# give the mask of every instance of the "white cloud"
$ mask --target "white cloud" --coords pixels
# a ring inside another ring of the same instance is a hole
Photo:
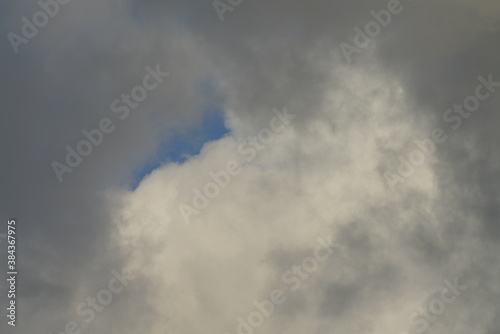
[[[150,279],[154,289],[150,301],[158,315],[153,322],[152,334],[167,330],[172,333],[207,332],[221,333],[235,329],[237,316],[250,313],[253,301],[266,296],[279,281],[282,263],[289,256],[296,262],[313,247],[317,236],[332,236],[338,244],[349,242],[341,237],[341,231],[359,218],[372,224],[368,231],[384,242],[387,250],[394,247],[402,226],[394,221],[396,229],[392,232],[379,221],[371,221],[369,210],[376,205],[403,217],[405,196],[394,200],[386,191],[385,181],[379,170],[384,147],[407,141],[418,134],[406,105],[403,91],[396,81],[374,74],[368,75],[346,69],[331,74],[345,78],[342,90],[329,90],[320,105],[320,113],[304,122],[298,117],[292,121],[290,131],[285,131],[249,164],[236,152],[237,138],[230,136],[206,145],[200,155],[181,165],[171,164],[161,167],[145,179],[135,191],[120,195],[123,206],[116,213],[116,220],[121,232],[119,239],[126,253],[131,255],[130,267]],[[241,161],[243,172],[232,180],[190,226],[185,224],[178,210],[179,201],[190,201],[193,187],[200,187],[210,180],[208,171],[222,170],[227,162],[234,159]],[[330,275],[328,270],[337,270],[356,280],[365,275],[362,270],[341,268],[342,260],[337,260],[318,270],[318,277],[306,282],[301,290],[307,300],[305,313],[310,319],[296,318],[288,319],[287,332],[298,333],[307,326],[317,327],[322,320],[312,305],[321,303],[322,295],[328,291],[328,286],[314,286]],[[432,197],[432,173],[428,168],[417,183],[408,182],[407,187]],[[258,332],[272,333],[286,316],[286,302],[284,310],[273,315]],[[341,274],[328,277],[331,284],[345,281]],[[401,321],[394,323],[392,330],[402,330]],[[411,307],[416,300],[406,300],[405,307]],[[408,270],[400,257],[401,271]],[[229,124],[240,124],[237,120],[229,120]],[[280,251],[285,258],[275,259]],[[239,117],[236,111],[230,117]],[[293,122],[303,122],[300,127]]]

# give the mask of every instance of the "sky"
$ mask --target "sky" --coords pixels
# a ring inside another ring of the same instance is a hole
[[[214,109],[204,111],[206,112],[201,116],[201,122],[189,128],[183,129],[171,129],[167,130],[168,135],[161,144],[157,152],[147,163],[140,166],[137,170],[130,186],[134,191],[142,180],[145,177],[164,164],[173,163],[183,163],[191,157],[199,154],[204,144],[221,139],[230,132],[225,126],[222,111]]]
[[[0,192],[0,260],[6,279],[0,286],[1,310],[0,333],[41,334],[159,334],[392,333],[396,334],[499,333],[500,323],[500,156],[499,151],[500,127],[500,3],[492,0],[445,0],[439,1],[383,0],[361,1],[207,0],[23,1],[1,3],[0,82],[1,183]],[[14,259],[16,274],[9,274],[9,260]]]

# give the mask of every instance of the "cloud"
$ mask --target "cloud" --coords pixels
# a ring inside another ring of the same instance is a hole
[[[138,277],[84,331],[115,333],[160,333],[235,332],[237,317],[251,313],[254,300],[262,300],[281,284],[279,275],[314,251],[316,237],[329,236],[344,247],[302,284],[258,331],[262,332],[398,332],[411,330],[407,317],[441,289],[444,280],[457,278],[469,288],[426,331],[430,333],[471,332],[492,334],[498,326],[498,191],[498,95],[491,98],[435,151],[435,159],[429,159],[394,193],[388,191],[384,173],[397,168],[399,155],[408,155],[435,127],[446,127],[441,115],[452,105],[475,90],[477,76],[491,74],[497,79],[500,6],[490,1],[403,2],[406,7],[349,65],[338,45],[355,37],[352,28],[372,20],[370,11],[387,7],[387,1],[342,2],[338,1],[245,1],[221,23],[211,1],[100,1],[70,2],[16,54],[6,37],[1,44],[2,116],[2,187],[0,207],[5,219],[15,217],[19,223],[20,307],[18,331],[25,333],[60,332],[71,318],[81,321],[75,311],[84,296],[95,296],[109,282],[111,269],[133,269]],[[83,138],[80,132],[115,114],[109,111],[112,101],[142,81],[145,67],[158,64],[171,73],[166,83],[159,86],[61,185],[54,176],[51,161],[65,159],[65,145],[75,145]],[[230,135],[205,145],[200,154],[182,163],[166,164],[149,174],[134,191],[127,190],[135,172],[154,156],[171,133],[192,127],[203,119],[207,105],[222,107]],[[192,201],[193,189],[211,181],[209,172],[223,169],[230,160],[240,160],[242,171],[189,226],[183,222],[177,205]],[[289,128],[248,163],[237,151],[237,146],[269,125],[273,109],[284,106],[297,116]],[[30,17],[41,8],[35,3],[2,4],[0,23],[4,33],[21,31],[23,16]],[[199,93],[209,77],[212,94]]]

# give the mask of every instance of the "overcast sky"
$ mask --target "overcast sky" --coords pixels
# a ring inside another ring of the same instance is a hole
[[[167,334],[303,334],[500,333],[500,130],[500,3],[495,0],[367,0],[363,1],[279,0],[85,0],[42,0],[38,1],[4,1],[0,6],[1,41],[0,46],[0,132],[2,136],[0,254],[4,278],[7,274],[7,220],[16,219],[16,326],[8,325],[8,283],[0,285],[1,314],[0,333],[39,334]]]

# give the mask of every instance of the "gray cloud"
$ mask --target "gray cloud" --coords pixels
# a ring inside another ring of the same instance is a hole
[[[272,289],[281,286],[279,274],[311,253],[315,238],[327,233],[346,248],[335,255],[281,305],[259,332],[380,332],[409,330],[408,316],[441,288],[443,280],[457,278],[469,287],[426,331],[430,333],[495,333],[498,323],[498,197],[500,160],[497,152],[500,94],[493,95],[454,132],[442,118],[444,111],[474,92],[478,76],[491,74],[500,82],[498,47],[500,5],[489,1],[402,2],[406,9],[348,65],[338,44],[354,40],[353,28],[371,21],[370,11],[387,8],[387,1],[354,2],[244,1],[221,23],[210,1],[153,1],[104,3],[96,1],[70,2],[15,55],[7,38],[0,44],[2,89],[2,188],[0,205],[4,220],[14,216],[19,221],[19,293],[18,326],[14,329],[1,322],[1,332],[59,333],[70,319],[84,324],[75,307],[107,285],[111,269],[134,268],[139,277],[83,331],[89,333],[226,332],[236,332],[236,318],[251,312],[253,300],[266,298]],[[260,154],[210,205],[197,224],[186,226],[179,217],[176,205],[182,196],[207,181],[203,178],[236,155],[234,145],[268,125],[273,109],[284,106],[297,115],[290,130]],[[199,157],[179,166],[168,165],[149,176],[134,193],[126,189],[134,172],[154,155],[163,137],[199,122],[208,104],[223,106],[232,137],[208,145]],[[392,194],[385,190],[384,172],[397,170],[399,155],[407,156],[415,147],[413,140],[427,138],[434,127],[445,128],[450,138],[438,147],[435,155]],[[64,161],[66,144],[74,147],[83,137],[81,130],[95,128],[104,116],[112,119],[117,129],[72,173],[60,184],[51,168],[52,160]],[[122,122],[110,109],[111,102],[142,82],[146,66],[160,65],[172,75]],[[0,24],[2,31],[20,33],[22,16],[30,17],[40,8],[35,1],[1,5]],[[208,77],[213,82],[214,94],[199,94]]]

